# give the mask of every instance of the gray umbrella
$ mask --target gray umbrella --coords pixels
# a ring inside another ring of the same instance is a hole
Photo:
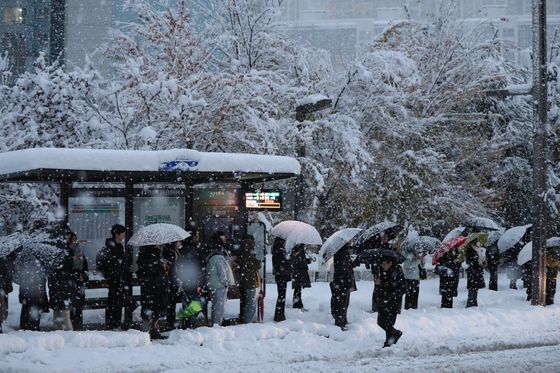
[[[429,253],[434,253],[438,248],[442,246],[442,242],[436,238],[428,236],[414,236],[412,237],[408,237],[402,242],[400,247],[402,251],[412,253],[416,255],[426,255]]]
[[[481,229],[482,230],[499,230],[500,226],[492,220],[488,218],[480,217],[472,217],[468,219],[467,220],[464,225],[465,227]]]
[[[363,249],[367,249],[374,248],[371,246],[375,246],[375,242],[384,231],[389,236],[389,240],[394,238],[402,229],[402,226],[396,223],[392,222],[383,222],[375,225],[369,228],[362,232],[357,236],[356,243],[356,247],[358,250]]]

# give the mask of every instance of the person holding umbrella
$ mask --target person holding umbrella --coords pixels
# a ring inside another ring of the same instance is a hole
[[[335,325],[341,328],[341,330],[346,331],[348,322],[347,317],[347,312],[349,304],[351,291],[352,292],[357,290],[353,269],[354,265],[350,256],[350,249],[352,245],[352,240],[346,244],[334,254],[334,273],[333,280],[330,285],[332,295],[331,300],[331,311],[335,321]]]
[[[162,339],[167,338],[160,334],[159,322],[159,318],[165,314],[167,310],[167,305],[169,298],[169,278],[168,274],[169,270],[167,260],[162,257],[162,248],[158,244],[140,247],[137,263],[138,267],[137,274],[141,287],[141,301],[142,307],[141,314],[144,324],[142,330],[149,333],[151,339]]]
[[[308,271],[309,269],[308,265],[313,261],[305,255],[305,244],[298,244],[293,248],[291,253],[292,275],[293,303],[293,308],[298,309],[305,310],[302,299],[302,288],[311,288],[311,283]]]
[[[461,248],[464,252],[466,264],[468,297],[466,307],[477,307],[478,305],[477,300],[478,290],[485,287],[485,281],[483,276],[484,270],[482,264],[481,265],[480,247],[486,240],[487,234],[475,232],[468,236],[466,241]]]
[[[402,335],[402,331],[395,329],[394,325],[402,303],[402,297],[405,293],[406,289],[406,284],[402,269],[398,264],[397,256],[385,254],[380,265],[382,270],[379,277],[375,281],[377,287],[378,307],[378,313],[377,324],[386,332],[386,338],[383,347],[389,347],[397,342]]]
[[[461,267],[461,261],[459,255],[458,248],[466,241],[466,237],[458,236],[445,241],[442,247],[436,251],[433,257],[433,263],[436,267],[436,270],[440,277],[440,282],[439,291],[442,298],[441,303],[441,308],[453,308],[453,298],[458,295],[458,290],[459,278]]]
[[[332,257],[334,264],[334,273],[333,280],[330,284],[331,294],[331,314],[335,320],[335,325],[339,327],[344,331],[347,330],[347,312],[351,292],[357,290],[354,276],[353,267],[358,265],[358,262],[353,263],[350,254],[350,250],[353,245],[355,236],[361,232],[361,229],[355,228],[345,228],[334,233],[325,241],[320,250],[319,255],[323,266],[327,265]]]
[[[274,321],[279,322],[285,320],[285,304],[287,284],[291,279],[292,273],[292,267],[290,259],[286,254],[285,248],[284,246],[286,241],[280,237],[276,237],[273,243],[272,250],[272,255],[273,273],[275,277],[275,281],[277,286],[277,290],[278,296],[275,309]]]

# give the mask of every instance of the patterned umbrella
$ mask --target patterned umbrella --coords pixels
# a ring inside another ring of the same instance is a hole
[[[462,245],[466,242],[467,238],[462,236],[458,236],[450,239],[444,242],[440,248],[436,250],[432,259],[432,265],[438,265],[442,256],[446,253],[450,251],[458,249]]]

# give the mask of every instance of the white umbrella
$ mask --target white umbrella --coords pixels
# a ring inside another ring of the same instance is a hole
[[[464,226],[460,226],[452,230],[444,237],[443,242],[446,242],[452,238],[457,237],[467,228]]]
[[[528,229],[532,227],[530,223],[529,225],[519,226],[513,227],[505,231],[502,235],[498,240],[498,249],[501,254],[507,251],[517,244],[523,237],[526,233]]]
[[[518,256],[517,263],[519,265],[523,265],[531,260],[532,260],[532,241],[524,246],[520,252]],[[553,237],[546,240],[546,248],[560,248],[560,237]]]
[[[464,224],[466,227],[477,228],[484,230],[499,230],[500,226],[492,220],[487,218],[481,217],[472,217],[467,220],[465,224]]]
[[[333,257],[342,247],[353,239],[361,230],[357,228],[347,228],[338,231],[332,234],[324,243],[321,248],[319,252],[319,256],[322,262],[321,264],[325,265],[329,259]]]
[[[181,241],[191,236],[192,235],[182,228],[176,225],[164,223],[155,223],[157,224],[152,224],[139,229],[131,238],[128,243],[131,245],[136,246],[162,245],[170,242]]]
[[[298,244],[313,245],[322,245],[322,240],[318,231],[312,226],[306,223],[298,221],[283,221],[276,225],[270,232],[271,235],[277,237],[284,239],[286,241],[285,245],[286,253],[291,252],[292,248]]]

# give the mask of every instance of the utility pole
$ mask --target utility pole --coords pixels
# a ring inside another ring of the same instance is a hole
[[[301,135],[303,123],[308,115],[309,114],[329,108],[332,104],[332,100],[323,96],[316,97],[312,96],[306,102],[296,107],[296,116],[298,132]],[[306,204],[305,199],[305,193],[306,191],[303,173],[303,167],[298,178],[298,183],[297,192],[294,209],[295,220],[305,221],[304,214]],[[304,140],[299,135],[296,151],[298,159],[303,159],[306,155],[306,148]]]
[[[547,153],[547,66],[546,51],[547,47],[546,40],[546,0],[532,0],[532,26],[533,42],[532,46],[533,58],[533,123],[534,127],[533,148],[533,232],[532,241],[533,245],[532,262],[533,267],[532,276],[532,305],[545,305],[546,273],[546,252],[547,220],[548,213],[546,201],[547,187],[546,161]]]

